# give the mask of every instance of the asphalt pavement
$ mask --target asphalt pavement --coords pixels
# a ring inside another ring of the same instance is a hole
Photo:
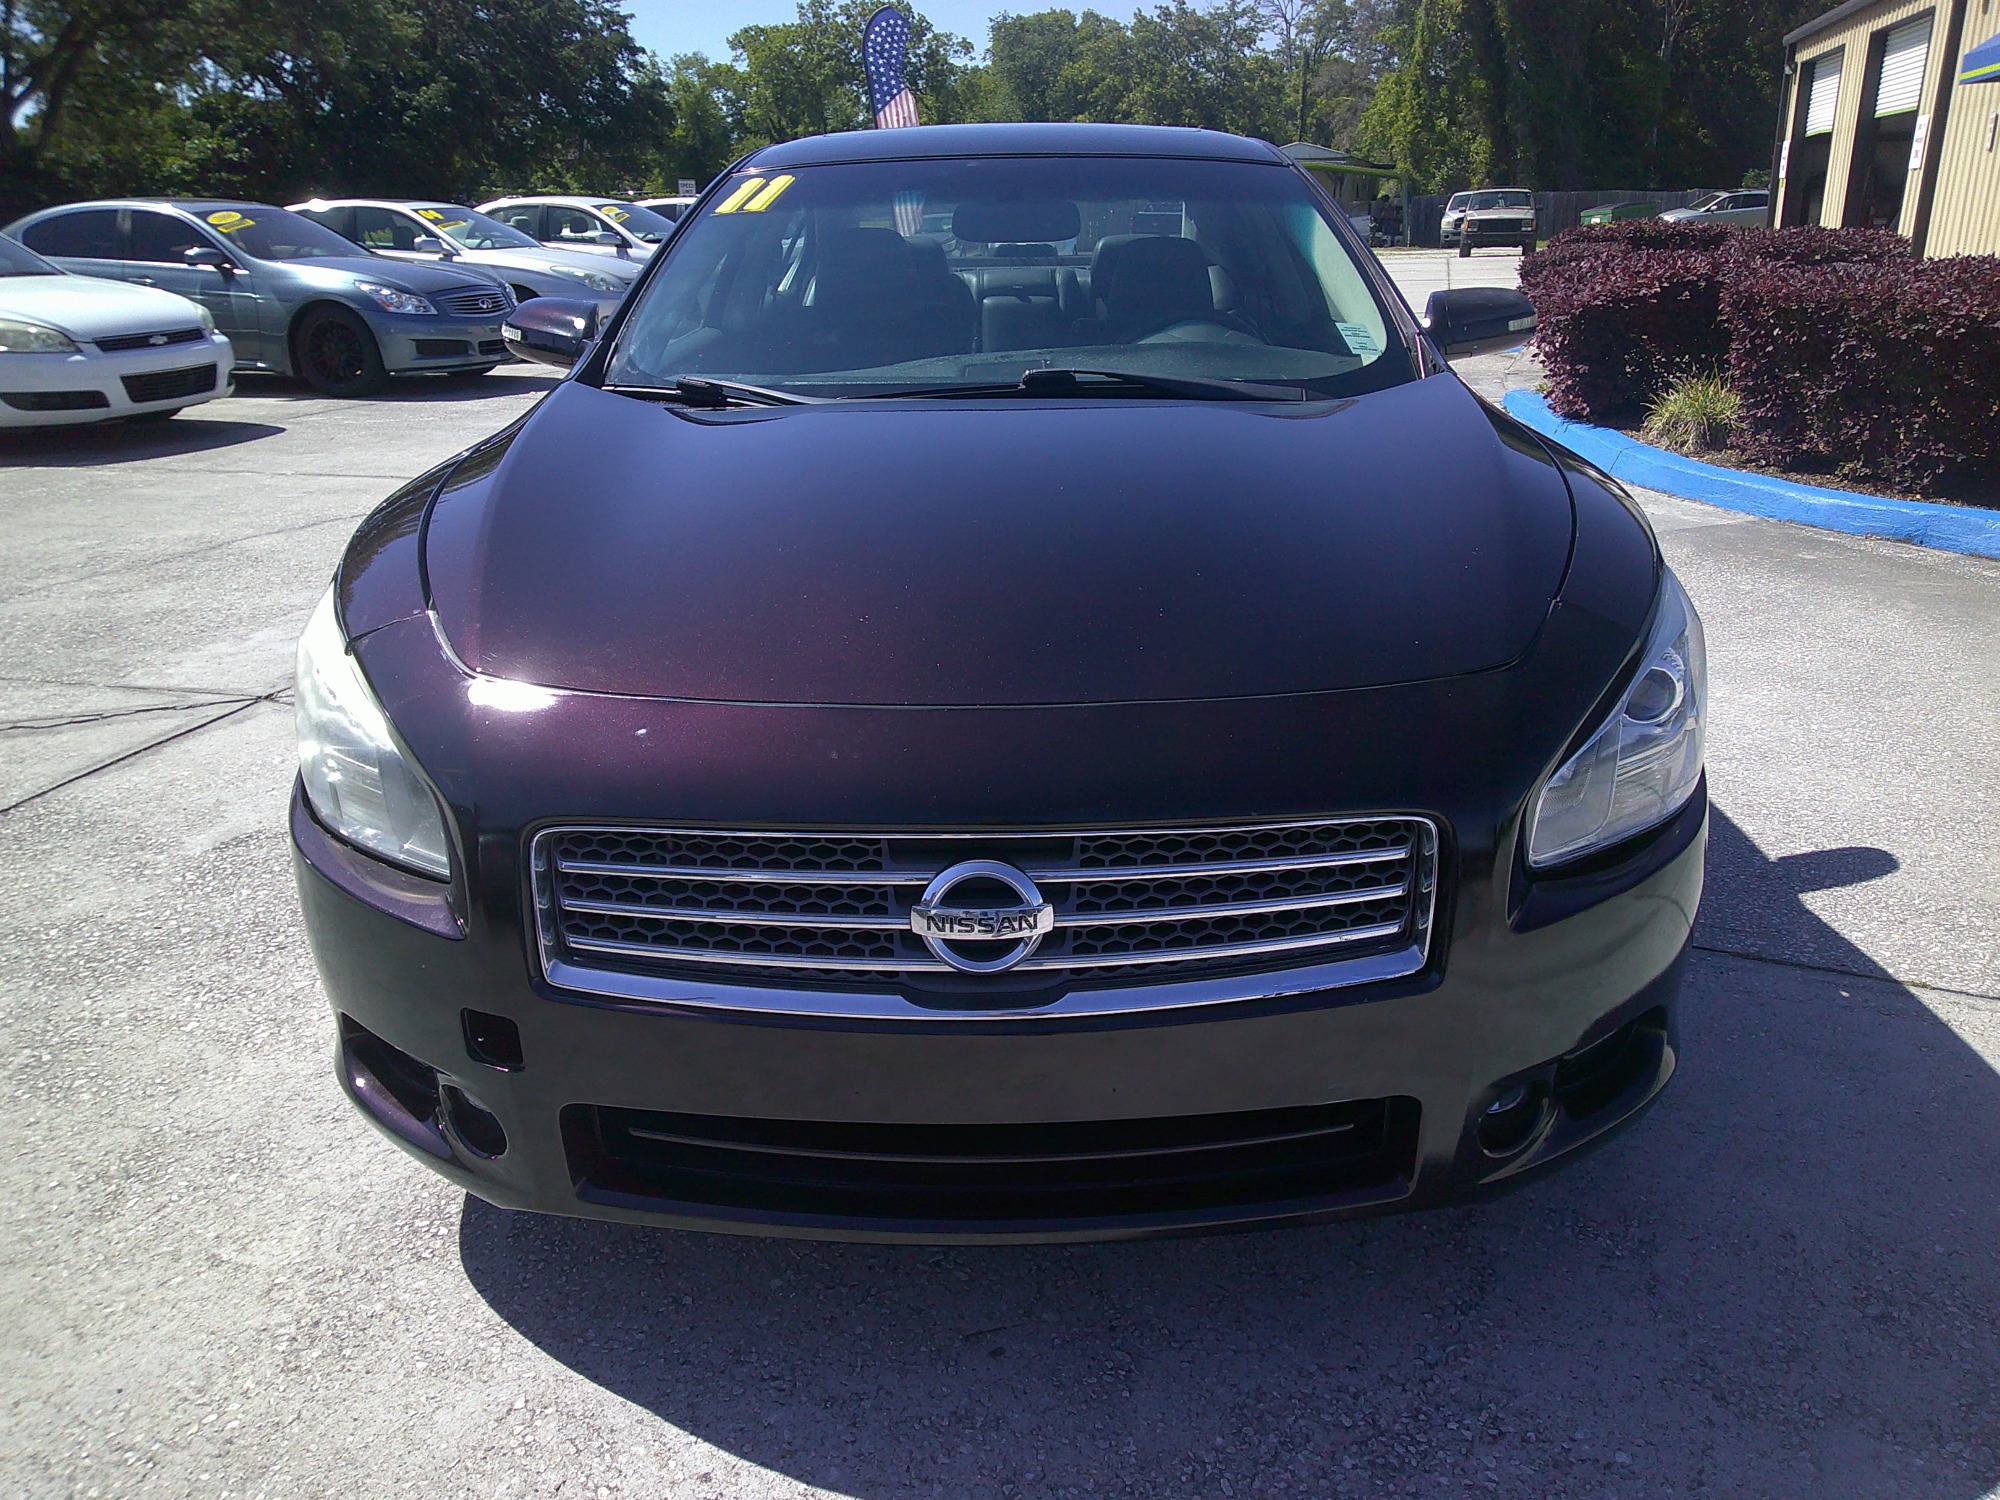
[[[159,428],[6,439],[0,453],[0,1285],[0,1493],[29,1495],[846,1496],[1988,1496],[2000,1482],[2000,717],[2000,564],[1814,532],[1642,494],[1707,623],[1713,677],[1711,878],[1684,997],[1684,1066],[1660,1107],[1607,1149],[1513,1196],[1470,1208],[1316,1229],[1130,1246],[970,1250],[831,1246],[669,1233],[508,1214],[468,1199],[373,1135],[332,1081],[332,1033],[297,916],[286,851],[292,645],[355,522],[395,485],[525,409],[552,382],[519,369],[343,404],[267,383]],[[1534,378],[1524,354],[1467,364],[1484,390]],[[1407,256],[1413,292],[1436,268]]]

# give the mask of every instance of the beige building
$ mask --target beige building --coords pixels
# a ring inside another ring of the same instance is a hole
[[[1787,35],[1786,71],[1774,165],[1774,223],[1889,228],[1908,237],[1919,255],[2000,254],[2000,81],[1965,58],[2000,34],[2000,0],[1850,0]]]

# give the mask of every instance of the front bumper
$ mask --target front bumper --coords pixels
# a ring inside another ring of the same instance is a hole
[[[1500,221],[1494,222],[1476,221],[1469,224],[1445,229],[1441,232],[1442,243],[1455,246],[1464,240],[1475,247],[1519,246],[1536,234],[1535,227],[1515,221]]]
[[[112,420],[191,406],[231,394],[234,359],[229,339],[218,333],[197,341],[133,350],[106,352],[87,345],[81,353],[0,355],[0,427],[56,426]]]
[[[501,1206],[613,1220],[823,1238],[974,1242],[1101,1239],[1297,1223],[1443,1204],[1513,1184],[1576,1153],[1645,1109],[1675,1069],[1674,1003],[1702,880],[1705,798],[1677,819],[1630,883],[1596,877],[1611,894],[1523,921],[1459,902],[1457,929],[1419,976],[1378,985],[1117,1017],[927,1016],[913,1021],[758,1015],[685,1005],[599,1001],[549,987],[519,927],[486,932],[464,912],[329,838],[295,795],[291,819],[301,903],[340,1034],[337,1066],[344,1088],[377,1127],[465,1189]]]
[[[483,368],[512,360],[503,337],[501,317],[471,319],[445,317],[399,317],[385,314],[370,319],[386,369],[393,374]]]

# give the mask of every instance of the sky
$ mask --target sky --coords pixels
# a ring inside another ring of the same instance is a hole
[[[633,19],[632,33],[640,45],[668,57],[685,52],[702,52],[719,61],[729,56],[727,37],[742,26],[790,21],[796,17],[796,0],[621,0]],[[919,0],[916,8],[935,26],[969,39],[981,53],[985,50],[990,18],[1001,11],[1024,12],[1048,8],[1053,0]]]

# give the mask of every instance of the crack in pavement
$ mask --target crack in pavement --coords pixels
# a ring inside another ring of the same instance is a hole
[[[186,737],[228,720],[260,704],[277,705],[281,699],[280,691],[245,699],[196,724],[185,726],[67,777],[0,807],[0,817],[9,814],[55,792],[78,783]]]
[[[109,721],[151,714],[195,711],[248,701],[253,695],[232,694],[226,697],[188,703],[164,703],[81,714],[63,718],[26,719],[0,723],[0,734],[34,732],[93,725]]]
[[[1899,976],[1887,970],[1870,972],[1696,942],[1689,945],[1693,951],[1804,971],[1827,974],[1862,981],[1893,984],[1905,988],[2000,1005],[2000,995],[1960,989]]]

